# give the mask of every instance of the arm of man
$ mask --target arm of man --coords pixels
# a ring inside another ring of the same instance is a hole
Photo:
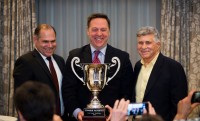
[[[193,109],[199,105],[200,105],[200,103],[193,103],[192,105],[191,100],[192,96],[195,91],[196,90],[192,90],[188,95],[188,96],[183,99],[179,101],[178,106],[177,113],[174,119],[175,120],[187,119],[188,115],[192,112]]]
[[[133,70],[131,62],[129,58],[129,54],[125,54],[127,53],[123,54],[125,55],[123,58],[124,60],[122,64],[121,65],[122,71],[121,78],[121,82],[122,86],[121,87],[121,92],[120,90],[122,97],[120,98],[125,98],[131,100],[133,94],[134,88],[134,86],[130,84],[134,83],[133,82],[134,77],[133,76]]]
[[[75,110],[78,109],[79,111],[75,113],[78,114],[80,112],[78,100],[77,95],[78,95],[77,90],[80,88],[78,88],[80,81],[74,74],[71,67],[71,61],[73,57],[74,54],[70,52],[69,55],[69,56],[66,62],[65,69],[66,70],[64,75],[63,77],[62,88],[62,92],[64,104],[65,107],[71,116],[72,116]],[[78,118],[77,116],[76,118]]]
[[[32,70],[30,66],[30,64],[25,58],[21,57],[19,58],[18,58],[16,62],[15,62],[13,74],[14,80],[14,89],[15,89],[21,85],[23,83],[28,80],[33,80]]]
[[[188,90],[188,88],[186,76],[183,68],[180,63],[175,63],[171,66],[174,68],[171,68],[171,73],[172,75],[170,81],[171,79],[171,86],[170,90],[171,98],[172,107],[171,108],[171,113],[173,114],[173,118],[175,116],[177,109],[177,105],[179,101],[180,100],[187,96]]]
[[[125,99],[122,99],[119,101],[120,100],[116,100],[111,114],[111,121],[126,121],[128,118],[127,114],[128,106],[128,104],[131,102],[129,100],[125,101]]]

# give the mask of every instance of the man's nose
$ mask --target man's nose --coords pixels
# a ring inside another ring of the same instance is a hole
[[[97,35],[102,35],[102,34],[101,30],[98,30],[97,33]]]
[[[142,48],[146,48],[147,46],[144,42],[142,45]]]
[[[48,44],[48,47],[52,47],[52,43],[50,41]]]

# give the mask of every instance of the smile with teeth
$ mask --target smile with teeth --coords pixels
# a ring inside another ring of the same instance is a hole
[[[103,39],[101,38],[95,38],[95,40],[100,41]]]
[[[47,52],[52,52],[53,49],[46,49]]]
[[[150,51],[141,51],[142,54],[145,54],[149,52]]]

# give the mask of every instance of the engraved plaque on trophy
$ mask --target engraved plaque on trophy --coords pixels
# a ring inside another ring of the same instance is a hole
[[[115,57],[112,58],[112,63],[114,64],[103,64],[85,63],[80,63],[80,59],[78,57],[74,57],[71,62],[71,64],[72,70],[78,79],[83,82],[83,85],[87,85],[88,89],[92,92],[93,97],[89,104],[87,106],[83,111],[84,111],[84,119],[85,119],[88,121],[91,119],[94,121],[100,121],[105,120],[105,108],[100,102],[98,98],[98,96],[99,92],[103,89],[105,85],[108,85],[108,83],[118,72],[120,68],[120,63],[119,58]],[[111,67],[115,66],[118,65],[117,69],[113,75],[112,77],[107,77],[107,72]],[[85,77],[79,77],[74,68],[74,65],[81,68],[83,70],[84,76]],[[97,120],[94,120],[95,119]]]

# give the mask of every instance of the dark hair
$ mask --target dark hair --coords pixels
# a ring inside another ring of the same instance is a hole
[[[54,113],[55,107],[55,100],[54,95],[52,91],[49,86],[46,85],[39,82],[29,81],[27,82],[26,82],[16,89],[16,91],[14,97],[14,101],[17,111],[20,111],[23,117],[28,121],[52,121]]]
[[[106,20],[108,24],[109,30],[110,28],[110,21],[106,14],[100,13],[95,13],[93,14],[92,14],[88,17],[87,22],[87,27],[89,28],[91,20],[98,18],[102,18],[106,19]]]
[[[35,30],[34,35],[38,37],[40,37],[40,30],[44,29],[48,30],[49,29],[53,29],[53,30],[55,33],[56,36],[56,31],[54,27],[48,24],[39,24]]]

